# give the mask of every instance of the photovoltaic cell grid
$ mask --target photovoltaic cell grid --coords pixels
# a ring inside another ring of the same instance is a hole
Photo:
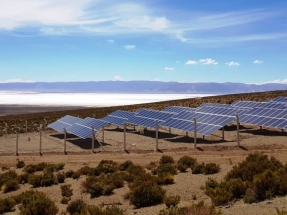
[[[246,108],[233,107],[227,106],[204,106],[196,109],[196,112],[206,113],[210,113],[216,115],[234,116],[235,116],[235,114],[241,115],[247,111],[249,110]]]
[[[49,127],[59,132],[63,132],[64,130],[65,129],[66,129],[73,124],[83,119],[81,119],[81,118],[68,115],[64,117],[63,117],[56,121],[48,125],[48,127]]]
[[[115,111],[107,116],[101,119],[102,120],[108,123],[113,124],[119,126],[121,126],[128,121],[129,118],[133,117],[135,113],[130,112],[126,111],[116,110],[118,111]]]
[[[262,126],[272,127],[276,128],[285,129],[287,128],[287,110],[286,108],[282,109],[270,108],[255,108],[246,113],[240,118],[240,122],[250,124]]]
[[[66,129],[68,133],[71,133],[75,135],[84,139],[88,138],[88,137],[92,136],[92,126],[94,129],[94,133],[95,133],[104,126],[108,124],[107,122],[101,120],[88,117],[86,118],[81,120],[72,125]]]
[[[155,121],[158,121],[159,125],[162,122],[164,122],[169,119],[176,114],[172,113],[166,112],[161,111],[144,109],[140,109],[134,116],[128,119],[128,123],[145,127],[154,128],[154,129],[156,128]]]
[[[165,122],[160,123],[161,126],[164,126],[181,130],[189,132],[194,132],[194,118],[196,118],[196,132],[203,135],[209,135],[213,133],[217,130],[225,125],[234,121],[234,116],[229,116],[217,115],[209,113],[191,112],[186,111],[178,114],[173,117]]]
[[[282,104],[275,103],[269,102],[261,102],[245,101],[237,101],[231,105],[234,107],[248,108],[252,109],[250,108],[277,108],[275,109],[282,108],[287,108]]]
[[[179,106],[171,106],[167,107],[161,111],[163,111],[173,113],[179,113],[183,111],[193,111],[196,109],[194,108],[185,107]]]
[[[287,97],[278,97],[272,100],[267,101],[269,102],[278,103],[284,103],[282,104],[287,105]]]

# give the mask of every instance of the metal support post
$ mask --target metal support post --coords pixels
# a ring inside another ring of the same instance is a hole
[[[67,132],[65,128],[64,129],[64,153],[67,154],[66,149],[66,140]]]
[[[104,133],[105,127],[103,125],[102,130],[102,138],[103,144],[105,142],[104,137]]]
[[[195,117],[193,118],[194,122],[194,148],[196,149],[197,148],[196,143],[197,145],[197,129],[196,131],[197,127],[196,129],[197,123],[196,122],[196,118]]]
[[[156,131],[156,145],[155,150],[157,153],[158,149],[158,122],[156,119],[155,123]]]
[[[92,132],[92,152],[94,152],[94,145],[95,135],[94,128],[95,127],[91,126]]]
[[[238,148],[240,146],[240,142],[239,131],[240,124],[239,123],[239,117],[237,113],[236,115],[237,129],[237,140]]]
[[[126,151],[126,124],[124,124],[124,151]]]

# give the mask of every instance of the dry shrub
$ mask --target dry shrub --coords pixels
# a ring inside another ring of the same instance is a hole
[[[22,205],[19,208],[21,212],[21,215],[41,214],[42,215],[55,215],[58,213],[58,209],[54,202],[50,199],[43,193],[38,191],[36,191],[30,190],[32,191],[27,191],[19,195],[22,195],[22,202],[21,200]]]
[[[160,164],[155,171],[157,175],[163,175],[168,174],[175,175],[177,174],[177,170],[174,164],[168,163],[164,164]]]
[[[217,164],[213,163],[209,163],[205,165],[204,169],[204,173],[205,175],[218,173],[220,170],[220,166]]]
[[[174,164],[175,163],[174,159],[170,156],[166,155],[163,155],[160,159],[159,164]]]
[[[167,173],[168,174],[160,175],[158,176],[157,180],[157,184],[160,185],[166,185],[173,184],[174,182],[174,175]]]
[[[17,179],[12,179],[8,181],[3,185],[2,189],[4,193],[6,193],[12,191],[18,190],[20,188],[19,184],[19,180]]]
[[[164,202],[165,204],[168,208],[172,207],[176,207],[179,203],[181,199],[182,198],[178,195],[173,195],[175,196],[168,196],[164,198]]]
[[[0,199],[0,214],[7,212],[10,212],[15,210],[14,208],[16,204],[16,202],[13,198],[9,197],[8,198],[2,199]]]
[[[195,164],[193,168],[192,169],[192,174],[203,174],[205,169],[205,164],[203,163],[201,164]]]
[[[60,189],[61,187],[61,195],[64,197],[71,197],[73,194],[73,190],[71,189],[71,185],[69,184],[65,185],[61,185]]]
[[[130,193],[130,203],[139,208],[142,207],[150,206],[155,205],[162,203],[165,196],[166,191],[161,187],[149,181],[148,182],[144,182],[140,185],[133,188]]]
[[[119,170],[122,171],[126,171],[130,166],[134,166],[133,162],[129,160],[128,160],[124,162],[119,165]]]
[[[146,167],[146,169],[151,170],[156,168],[157,166],[157,162],[151,161]]]
[[[185,167],[193,169],[191,168],[195,167],[193,166],[197,164],[197,160],[196,159],[189,156],[183,156],[178,160],[177,164],[183,166],[187,166]]]
[[[100,160],[100,164],[99,162],[98,168],[100,172],[105,174],[110,173],[112,173],[120,169],[119,168],[119,167],[117,163],[111,160],[102,160],[101,162]]]
[[[23,161],[18,160],[17,164],[16,165],[17,168],[23,168],[25,166],[25,162]]]
[[[2,186],[9,181],[14,179],[18,177],[17,173],[14,171],[10,170],[4,173],[0,174],[0,186],[2,190]]]

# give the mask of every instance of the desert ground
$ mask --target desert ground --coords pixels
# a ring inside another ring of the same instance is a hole
[[[42,157],[39,153],[40,145],[40,132],[18,134],[18,156],[16,156],[16,134],[3,135],[0,139],[0,166],[5,166],[20,172],[15,166],[18,160],[23,160],[26,164],[36,164],[41,162],[56,163],[65,163],[64,171],[76,170],[85,165],[95,167],[103,159],[113,160],[119,163],[129,160],[144,167],[152,161],[158,161],[162,155],[170,155],[176,160],[185,155],[192,156],[200,162],[213,162],[220,165],[222,171],[213,175],[194,175],[190,172],[175,174],[175,184],[163,186],[168,195],[181,195],[181,201],[179,206],[191,205],[202,200],[208,205],[212,204],[210,199],[200,188],[210,176],[219,181],[237,164],[245,159],[248,154],[259,151],[269,156],[273,156],[285,163],[287,162],[287,148],[286,144],[287,138],[286,131],[255,126],[245,125],[240,125],[240,147],[237,146],[237,137],[236,126],[231,124],[225,127],[223,141],[221,129],[212,135],[203,138],[201,135],[197,135],[197,149],[194,148],[193,134],[174,130],[160,129],[158,143],[159,151],[155,151],[155,131],[149,129],[144,131],[140,128],[129,127],[126,137],[127,143],[127,151],[124,151],[123,144],[124,136],[123,129],[111,126],[105,128],[104,133],[100,132],[96,138],[102,143],[95,142],[95,152],[91,151],[92,143],[91,139],[82,140],[72,135],[67,135],[67,154],[64,154],[64,135],[48,129],[42,133]],[[125,209],[125,214],[132,214],[147,215],[158,214],[160,210],[166,208],[165,204],[137,209],[122,197],[129,191],[127,184],[122,188],[114,190],[114,195],[92,198],[87,194],[82,193],[80,183],[86,179],[83,175],[77,180],[69,178],[64,183],[72,185],[73,193],[72,200],[82,198],[87,204],[100,205],[118,204],[120,208]],[[262,214],[276,214],[276,208],[282,210],[287,209],[287,197],[280,197],[254,204],[245,204],[242,199],[220,208],[225,215],[243,214],[247,215]],[[54,186],[37,188],[37,190],[45,192],[57,205],[60,213],[66,209],[66,205],[60,204],[61,194],[60,185],[52,185]],[[19,190],[7,193],[0,192],[0,199],[31,189],[32,185],[24,184]],[[19,214],[19,208],[15,211],[7,214]]]

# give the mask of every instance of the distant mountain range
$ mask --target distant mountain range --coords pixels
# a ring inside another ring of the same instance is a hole
[[[58,92],[62,93],[69,92],[83,92],[106,93],[178,93],[201,94],[226,94],[239,93],[258,92],[280,90],[287,90],[287,84],[270,83],[258,85],[254,84],[234,83],[226,82],[228,83],[215,83],[211,82],[207,83],[187,83],[171,82],[149,81],[101,81],[97,82],[45,82],[23,83],[0,83],[0,91],[22,91],[45,92]]]

